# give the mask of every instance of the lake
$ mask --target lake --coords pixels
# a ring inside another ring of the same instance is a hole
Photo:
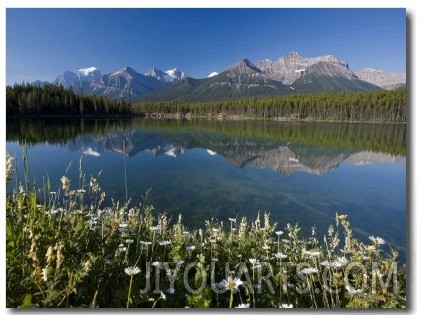
[[[61,177],[66,174],[72,181],[74,189],[86,187],[91,175],[95,177],[100,173],[99,182],[106,195],[106,202],[131,200],[132,205],[150,201],[158,212],[166,212],[176,218],[178,214],[182,214],[184,224],[190,227],[202,226],[206,219],[216,218],[227,221],[229,217],[247,217],[250,221],[256,218],[258,211],[270,213],[270,217],[281,229],[288,223],[298,223],[306,236],[314,225],[321,236],[331,224],[335,224],[335,213],[347,214],[358,239],[370,243],[368,236],[372,235],[382,237],[400,253],[400,259],[406,260],[407,208],[406,152],[406,126],[395,124],[370,124],[252,121],[215,121],[145,120],[141,119],[123,120],[9,120],[6,125],[6,149],[16,157],[17,176],[7,188],[10,193],[16,184],[24,181],[24,167],[21,149],[26,142],[29,171],[29,185],[40,187],[50,179],[52,192],[59,188]],[[80,162],[85,176],[84,182],[80,180]]]

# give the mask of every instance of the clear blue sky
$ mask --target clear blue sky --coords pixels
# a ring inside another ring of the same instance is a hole
[[[6,11],[6,83],[29,82],[37,79],[51,81],[64,71],[95,66],[105,74],[129,65],[142,74],[154,67],[165,70],[176,67],[195,78],[205,77],[213,71],[220,72],[240,59],[247,58],[254,62],[266,58],[274,60],[292,51],[297,51],[306,58],[331,54],[349,63],[351,69],[356,70],[368,67],[398,72],[406,71],[406,13],[405,9],[251,9],[185,9],[181,8],[165,9],[41,9],[8,9]]]

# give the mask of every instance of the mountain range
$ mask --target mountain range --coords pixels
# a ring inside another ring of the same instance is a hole
[[[52,83],[62,85],[66,88],[71,88],[76,92],[100,95],[113,99],[128,99],[136,101],[163,101],[180,100],[190,102],[198,102],[256,96],[271,96],[298,93],[334,91],[368,91],[380,89],[392,89],[406,85],[406,73],[395,73],[368,68],[353,72],[347,63],[336,57],[331,55],[309,58],[301,56],[298,52],[293,52],[274,61],[267,59],[258,61],[254,63],[247,59],[241,60],[228,67],[220,73],[212,72],[207,78],[197,79],[190,77],[185,73],[176,68],[164,71],[154,68],[143,74],[139,73],[131,67],[125,67],[112,73],[103,74],[95,67],[85,68],[73,71],[66,71],[55,79]],[[42,85],[46,82],[37,81],[32,84]]]

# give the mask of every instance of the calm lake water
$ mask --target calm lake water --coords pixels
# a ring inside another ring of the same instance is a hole
[[[215,121],[103,120],[68,121],[48,120],[18,121],[7,120],[6,149],[17,157],[17,181],[24,181],[23,171],[22,144],[27,143],[30,183],[41,186],[48,176],[54,191],[58,189],[61,177],[66,173],[78,189],[80,160],[88,183],[91,175],[96,176],[101,171],[99,181],[108,199],[126,201],[126,191],[133,204],[141,203],[146,193],[158,212],[166,212],[176,217],[181,212],[185,225],[193,227],[203,225],[204,221],[213,217],[227,221],[229,217],[245,216],[251,220],[255,219],[259,210],[270,212],[270,217],[281,229],[288,223],[299,223],[305,236],[314,224],[321,235],[326,232],[329,224],[335,224],[335,213],[347,214],[358,238],[369,243],[368,236],[372,235],[382,237],[400,252],[400,259],[405,260],[406,248],[407,198],[406,189],[406,125],[389,125],[322,123],[298,123],[247,121],[220,122]],[[14,189],[15,181],[8,186],[9,193]]]

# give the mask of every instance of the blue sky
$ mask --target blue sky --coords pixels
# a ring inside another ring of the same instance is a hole
[[[331,54],[349,63],[351,69],[356,70],[368,67],[398,72],[406,71],[406,9],[322,9],[285,9],[281,8],[267,9],[186,9],[182,8],[164,9],[41,9],[8,9],[6,11],[6,84],[39,80],[53,81],[63,71],[95,66],[105,74],[129,65],[142,74],[154,67],[164,70],[176,67],[195,78],[205,77],[213,71],[220,72],[240,59],[247,58],[253,62],[266,58],[274,60],[292,51],[297,51],[306,58]]]

